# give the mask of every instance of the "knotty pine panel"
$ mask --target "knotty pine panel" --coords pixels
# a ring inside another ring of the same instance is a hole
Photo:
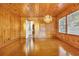
[[[20,39],[20,17],[14,14],[13,14],[7,10],[5,9],[0,9],[0,48],[16,40]]]
[[[62,40],[67,43],[73,46],[74,47],[79,48],[79,35],[75,35],[69,34],[59,33],[58,30],[58,25],[59,27],[58,22],[60,18],[72,13],[78,10],[79,10],[79,5],[73,5],[71,6],[65,10],[60,14],[56,17],[57,21],[56,19],[57,25],[55,25],[56,29],[57,29],[56,32],[56,36],[61,40]]]

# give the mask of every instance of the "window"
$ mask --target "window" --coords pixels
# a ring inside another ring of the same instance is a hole
[[[61,18],[59,21],[59,32],[66,33],[66,29],[67,30],[67,34],[70,34],[79,35],[79,11],[77,11],[69,15],[67,15],[67,22],[66,21],[66,17]],[[66,28],[66,23],[67,23],[67,27]]]
[[[79,35],[79,11],[77,11],[67,16],[67,28],[68,34],[72,34]]]
[[[59,32],[66,33],[66,17],[62,17],[64,18],[59,19]]]

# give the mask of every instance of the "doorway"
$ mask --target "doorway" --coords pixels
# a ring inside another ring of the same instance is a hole
[[[33,21],[26,20],[26,43],[27,53],[31,52],[34,48],[34,25]]]

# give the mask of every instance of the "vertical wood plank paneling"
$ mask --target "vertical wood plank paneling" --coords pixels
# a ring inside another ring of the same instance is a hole
[[[75,35],[67,34],[67,26],[66,29],[66,34],[60,33],[57,31],[57,36],[60,40],[64,40],[63,41],[68,43],[73,46],[77,48],[79,48],[79,36],[77,35]],[[71,13],[76,11],[79,10],[79,6],[77,5],[73,6],[75,5],[70,6],[68,9],[67,9],[57,16],[57,21],[62,17],[66,16]],[[66,19],[66,27],[67,25],[67,17]],[[57,24],[57,26],[58,26],[58,25]],[[64,38],[63,39],[63,37],[64,37]]]
[[[6,45],[11,43],[12,42],[16,40],[18,40],[18,39],[20,36],[20,28],[21,30],[20,25],[21,25],[20,22],[20,17],[16,15],[11,13],[9,10],[5,9],[1,8],[3,9],[0,9],[0,48]]]

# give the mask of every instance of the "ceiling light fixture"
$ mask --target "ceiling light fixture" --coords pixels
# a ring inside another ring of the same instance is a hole
[[[52,16],[48,15],[47,14],[44,18],[44,22],[49,23],[52,21]]]

